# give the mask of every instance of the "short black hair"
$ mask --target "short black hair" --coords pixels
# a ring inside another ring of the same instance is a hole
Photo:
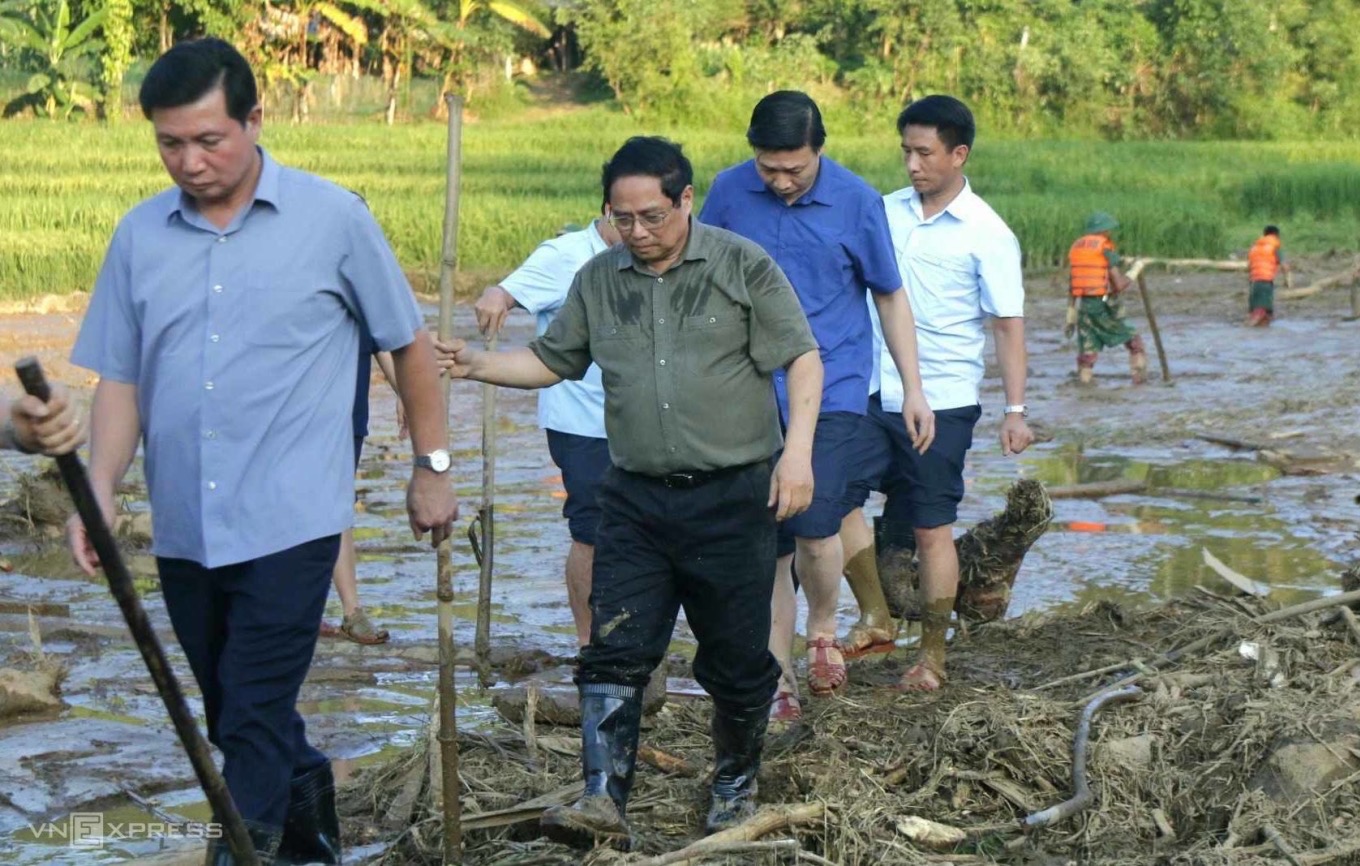
[[[1271,235],[1278,236],[1280,235],[1280,231],[1278,227],[1274,225],[1267,225],[1264,230],[1264,235]]]
[[[798,150],[808,145],[814,150],[820,151],[825,142],[826,135],[820,111],[814,100],[802,91],[783,90],[771,93],[760,100],[753,110],[746,135],[749,146],[759,150],[777,151]]]
[[[693,171],[690,161],[684,156],[681,145],[662,137],[652,136],[635,136],[628,139],[602,167],[602,184],[604,199],[608,202],[613,183],[620,178],[634,176],[648,176],[657,178],[665,195],[675,204],[679,204],[683,191],[693,183]]]
[[[195,103],[219,86],[224,90],[227,114],[243,125],[259,101],[256,80],[248,63],[238,50],[223,40],[209,37],[181,42],[173,46],[153,63],[141,85],[139,99],[144,116],[149,120],[156,109],[173,108]]]
[[[952,150],[961,145],[967,146],[971,150],[975,139],[976,127],[972,113],[962,101],[947,95],[930,95],[907,105],[897,118],[897,130],[900,136],[909,124],[935,128],[940,139]]]

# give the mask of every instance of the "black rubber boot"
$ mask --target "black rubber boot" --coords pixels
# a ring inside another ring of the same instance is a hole
[[[336,813],[334,779],[331,766],[328,762],[291,780],[288,812],[277,860],[278,866],[300,866],[304,864],[323,864],[333,866],[342,862],[339,821]]]
[[[573,805],[552,807],[545,812],[540,823],[542,832],[551,840],[587,850],[602,841],[626,851],[631,847],[631,834],[624,816],[634,776],[642,705],[640,689],[623,685],[588,683],[579,686],[582,721],[582,761],[585,789],[583,796]]]
[[[751,816],[756,810],[757,779],[770,708],[766,705],[740,710],[733,710],[715,706],[712,724],[712,734],[716,756],[710,809],[705,824],[706,833],[710,834],[726,829]]]
[[[261,866],[272,866],[276,861],[276,856],[282,835],[282,828],[261,824],[246,819],[246,826]],[[210,839],[205,862],[206,866],[235,866],[242,862],[232,852],[225,837]]]

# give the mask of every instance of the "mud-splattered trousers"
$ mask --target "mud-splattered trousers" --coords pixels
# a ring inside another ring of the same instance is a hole
[[[576,682],[615,684],[643,689],[652,670],[663,660],[681,607],[699,644],[692,668],[696,679],[720,707],[735,709],[767,706],[775,691],[780,668],[768,649],[771,598],[774,580],[776,526],[773,511],[767,507],[771,468],[767,461],[721,471],[690,486],[684,478],[661,479],[610,468],[597,496],[602,513],[598,531],[591,592],[592,630],[590,645],[583,649]]]

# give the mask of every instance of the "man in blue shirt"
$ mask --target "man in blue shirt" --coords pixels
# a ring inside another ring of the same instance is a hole
[[[117,487],[142,440],[158,570],[167,612],[200,688],[210,741],[223,751],[223,777],[265,864],[277,854],[291,862],[339,863],[340,845],[329,760],[308,742],[295,702],[312,657],[341,534],[352,522],[353,476],[352,414],[360,334],[366,329],[379,349],[391,352],[417,455],[406,498],[414,537],[430,531],[436,544],[448,536],[458,508],[448,473],[447,420],[432,345],[401,269],[361,197],[324,180],[277,164],[258,145],[262,119],[254,76],[241,54],[219,39],[179,43],[152,65],[139,92],[143,113],[153,124],[161,160],[176,186],[133,207],[116,228],[71,360],[100,374],[91,411],[90,481],[103,511],[112,518]],[[78,520],[68,526],[73,556],[92,575],[99,562]],[[237,862],[223,842],[212,840],[207,863],[220,866]]]
[[[796,613],[792,566],[796,550],[798,575],[808,600],[809,687],[815,696],[839,690],[846,680],[844,651],[836,636],[835,614],[844,561],[838,532],[845,513],[843,496],[851,469],[846,459],[866,408],[874,346],[865,293],[871,295],[881,318],[887,346],[908,390],[902,414],[913,445],[924,452],[933,437],[934,421],[921,389],[913,315],[898,270],[880,194],[851,172],[821,154],[826,136],[818,106],[805,93],[781,90],[762,99],[754,109],[747,135],[755,158],[720,173],[709,192],[699,219],[742,235],[761,245],[791,281],[818,343],[825,374],[823,397],[813,446],[814,496],[809,510],[781,523],[770,648],[784,671],[772,713],[773,721],[794,721],[802,716],[791,659]],[[783,377],[777,374],[775,383],[782,419],[787,419],[787,395]]]

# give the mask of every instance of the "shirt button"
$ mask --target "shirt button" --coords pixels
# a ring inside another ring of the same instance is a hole
[[[661,359],[659,362],[660,367],[661,366],[665,366],[666,363],[665,359]]]
[[[221,293],[224,288],[220,285],[214,285],[211,290],[216,293]]]
[[[207,486],[211,490],[215,490],[217,486],[215,482],[213,481],[209,481]]]
[[[710,324],[716,323],[716,318],[714,317],[710,317],[709,320],[708,320]]]
[[[669,451],[673,453],[678,449],[674,446],[669,447]]]
[[[610,331],[611,334],[617,334],[618,330],[617,328],[611,328]]]
[[[657,282],[659,283],[663,283],[664,281],[664,279],[660,277],[658,277]]]
[[[665,319],[663,318],[659,318],[658,320],[658,324],[663,324],[665,323]]]
[[[209,430],[205,432],[205,438],[210,439],[210,440],[215,438],[215,431]]]
[[[220,336],[216,334],[212,334],[210,338],[211,342],[216,343],[220,341]]]
[[[221,244],[227,242],[227,237],[224,235],[217,237],[217,243]]]
[[[209,381],[205,383],[205,390],[213,390],[214,386],[212,382]]]
[[[670,408],[669,403],[663,403],[661,408],[664,410],[668,410]]]

